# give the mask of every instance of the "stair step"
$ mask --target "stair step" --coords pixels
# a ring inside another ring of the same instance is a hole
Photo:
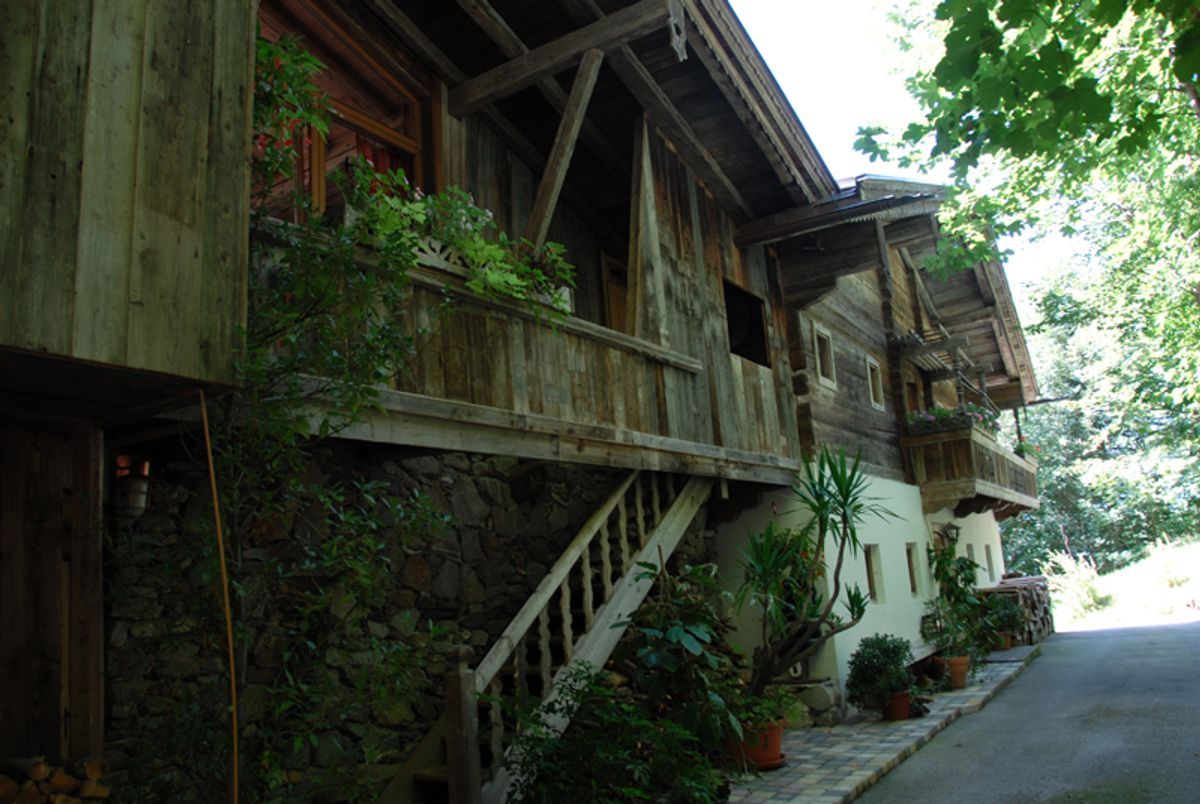
[[[412,775],[415,781],[449,783],[449,769],[447,765],[441,765],[424,768],[417,771]]]

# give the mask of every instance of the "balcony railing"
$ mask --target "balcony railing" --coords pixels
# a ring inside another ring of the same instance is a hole
[[[992,436],[978,427],[963,427],[957,429],[906,436],[901,440],[913,481],[920,486],[926,513],[950,507],[959,515],[992,509],[1001,518],[1038,507],[1035,463],[998,444]]]

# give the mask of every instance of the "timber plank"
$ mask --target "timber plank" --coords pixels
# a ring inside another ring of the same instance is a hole
[[[132,228],[136,171],[138,119],[140,108],[146,5],[118,0],[94,0],[93,27],[86,96],[86,138],[84,142],[80,224],[75,285],[76,297],[88,301],[77,309],[73,337],[75,355],[103,362],[122,363],[126,360],[128,331],[123,319],[129,314],[129,275],[132,263]]]
[[[142,367],[174,366],[178,372],[197,377],[200,366],[191,345],[197,334],[197,319],[203,299],[203,226],[208,156],[207,125],[195,125],[197,119],[207,120],[213,72],[212,51],[214,24],[209,3],[174,2],[148,6],[142,73],[143,78],[138,141],[138,172],[135,198],[133,248],[136,260],[131,283],[128,341],[130,365]],[[173,338],[160,337],[166,329],[177,333]]]
[[[26,111],[27,139],[13,153],[27,163],[21,177],[24,187],[19,191],[13,188],[17,205],[4,211],[11,218],[12,236],[17,246],[6,265],[15,291],[7,319],[11,333],[3,342],[20,347],[48,350],[58,354],[70,354],[76,304],[74,293],[76,240],[79,226],[87,63],[91,33],[90,2],[81,8],[75,5],[39,4],[39,11],[25,17],[18,11],[14,36],[28,36],[36,51],[14,42],[15,58],[32,62],[32,75],[25,64],[15,64],[18,82],[29,76],[24,89],[30,96],[27,106],[18,100],[17,111]],[[21,30],[31,22],[37,28]]]
[[[219,0],[214,4],[212,84],[209,91],[206,174],[202,253],[202,278],[197,337],[201,345],[199,357],[201,376],[230,383],[235,380],[232,357],[240,347],[238,331],[246,325],[249,246],[250,174],[249,168],[256,17],[242,0]]]

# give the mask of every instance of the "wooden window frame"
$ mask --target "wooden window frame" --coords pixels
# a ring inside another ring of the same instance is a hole
[[[836,362],[833,337],[831,331],[826,327],[813,321],[813,336],[814,366],[818,384],[831,390],[837,390],[836,367]],[[822,338],[828,343],[828,367],[822,356],[821,343]]]
[[[868,354],[865,358],[868,395],[871,407],[877,411],[884,412],[886,408],[882,376],[882,369],[879,361]]]

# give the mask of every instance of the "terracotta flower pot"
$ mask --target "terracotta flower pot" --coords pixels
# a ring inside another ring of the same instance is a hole
[[[886,721],[898,721],[908,719],[910,715],[911,703],[910,691],[906,690],[894,693],[883,708],[883,716]]]
[[[1000,651],[1012,649],[1012,635],[1006,632],[1002,632],[997,635],[997,642],[993,649]]]
[[[737,762],[753,766],[760,771],[771,770],[781,767],[786,760],[782,751],[782,737],[784,722],[782,719],[778,721],[743,727],[743,740],[739,743],[732,743],[730,747]]]
[[[954,656],[947,659],[949,667],[950,679],[950,687],[953,689],[964,689],[967,685],[967,678],[970,666],[970,656]]]

